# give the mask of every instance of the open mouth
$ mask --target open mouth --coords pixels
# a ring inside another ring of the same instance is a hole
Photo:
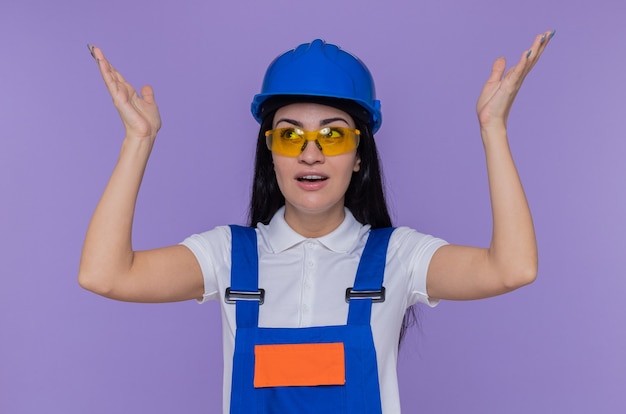
[[[328,177],[325,177],[317,175],[307,175],[299,177],[296,179],[301,182],[315,182],[324,181],[328,179]]]

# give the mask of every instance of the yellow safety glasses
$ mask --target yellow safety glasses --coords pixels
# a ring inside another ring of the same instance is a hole
[[[358,147],[360,138],[360,130],[346,127],[328,126],[316,131],[308,131],[295,127],[278,128],[265,132],[267,147],[273,152],[280,155],[291,157],[298,157],[304,150],[309,141],[314,141],[316,145],[325,156],[334,156],[349,152],[354,150]]]

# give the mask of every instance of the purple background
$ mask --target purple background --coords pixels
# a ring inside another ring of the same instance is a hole
[[[258,90],[267,64],[279,53],[318,36],[342,46],[365,60],[375,77],[384,113],[383,128],[377,133],[394,221],[457,243],[487,245],[490,235],[490,213],[483,153],[473,106],[493,60],[502,55],[515,62],[537,33],[556,27],[557,35],[522,90],[510,118],[510,140],[535,218],[540,252],[540,275],[535,284],[504,296],[476,302],[444,302],[435,310],[421,309],[421,329],[413,331],[402,350],[400,369],[403,407],[407,413],[619,413],[626,411],[626,325],[624,240],[626,203],[625,130],[626,6],[622,0],[430,1],[160,1],[0,0],[0,413],[127,413],[218,412],[221,404],[221,351],[219,311],[216,303],[199,306],[192,302],[160,305],[129,304],[104,299],[79,289],[76,276],[82,242],[89,219],[116,160],[123,135],[121,124],[85,44],[98,44],[133,85],[153,84],[164,122],[150,162],[138,204],[134,235],[135,248],[143,249],[176,243],[188,235],[222,224],[245,222],[257,125],[249,114],[249,101]]]

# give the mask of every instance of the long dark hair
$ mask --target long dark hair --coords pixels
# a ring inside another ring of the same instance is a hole
[[[360,158],[360,170],[353,173],[351,181],[345,195],[344,204],[361,224],[367,224],[374,228],[392,227],[392,223],[388,210],[384,192],[382,173],[378,153],[368,120],[368,114],[358,105],[349,101],[327,98],[294,97],[274,99],[266,104],[263,113],[264,118],[261,124],[257,140],[254,175],[251,200],[249,210],[249,225],[255,227],[257,223],[268,224],[274,215],[285,203],[284,197],[280,190],[275,175],[272,156],[266,145],[265,131],[272,129],[272,125],[275,112],[280,106],[295,102],[314,102],[335,107],[351,115],[355,123],[356,128],[361,131],[360,140],[357,153]],[[400,333],[400,343],[404,336],[407,328],[416,323],[415,311],[412,305],[407,310],[404,317]]]

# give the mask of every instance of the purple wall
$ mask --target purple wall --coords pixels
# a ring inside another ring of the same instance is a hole
[[[177,243],[190,233],[245,219],[257,125],[249,114],[249,101],[259,88],[264,69],[276,54],[319,36],[359,55],[373,71],[384,110],[384,124],[378,136],[395,221],[458,243],[486,245],[490,237],[490,214],[483,154],[473,107],[492,60],[501,55],[515,61],[537,33],[556,27],[557,35],[521,92],[509,122],[511,144],[534,213],[540,249],[540,276],[535,284],[505,296],[476,302],[448,303],[421,312],[421,330],[415,330],[402,350],[400,371],[403,405],[407,413],[617,413],[626,411],[626,328],[624,234],[626,230],[624,74],[626,62],[626,6],[622,0],[572,1],[337,1],[155,1],[1,0],[0,15],[0,413],[127,413],[218,412],[221,401],[221,352],[218,304],[138,305],[105,300],[78,288],[76,276],[82,240],[91,214],[118,155],[123,130],[85,43],[98,44],[133,85],[153,84],[164,121],[142,188],[134,233],[136,249]],[[220,147],[216,135],[233,139],[233,145]]]

